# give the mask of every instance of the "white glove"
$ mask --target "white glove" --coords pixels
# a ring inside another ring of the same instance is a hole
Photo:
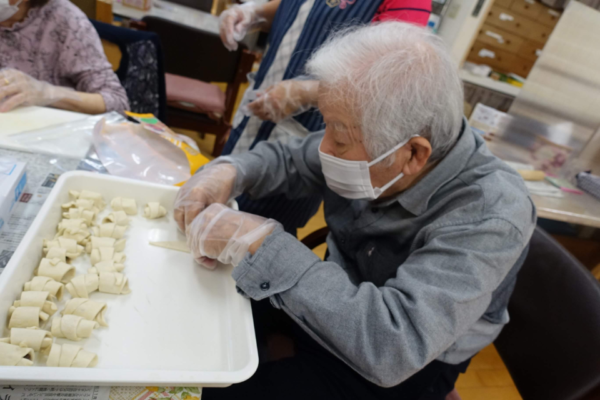
[[[0,71],[0,112],[7,112],[19,106],[27,106],[36,105],[41,106],[50,105],[62,99],[71,98],[76,100],[80,100],[79,95],[72,89],[56,86],[37,80],[30,76],[20,71],[13,69],[4,69]]]
[[[237,50],[239,41],[243,40],[249,30],[256,28],[262,23],[266,21],[260,14],[260,7],[253,2],[248,2],[241,5],[235,5],[223,12],[220,17],[220,36],[226,48],[231,51]]]
[[[277,123],[288,117],[300,114],[317,105],[319,82],[311,80],[294,80],[282,81],[268,88],[265,92],[257,94],[258,98],[247,105],[248,110],[254,115],[263,120],[269,120]]]
[[[212,204],[194,219],[188,229],[187,235],[188,245],[196,262],[209,269],[214,269],[217,265],[217,260],[225,264],[232,264],[236,266],[241,262],[248,252],[254,253],[260,246],[265,238],[280,224],[274,220],[246,213],[233,210],[221,204]]]
[[[182,232],[186,232],[186,228],[191,224],[195,217],[207,207],[214,203],[219,203],[223,204],[242,193],[239,189],[235,188],[237,173],[235,166],[225,163],[217,163],[213,162],[194,175],[180,188],[174,204],[174,218]]]

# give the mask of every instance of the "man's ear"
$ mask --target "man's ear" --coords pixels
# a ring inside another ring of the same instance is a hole
[[[418,174],[426,165],[432,153],[432,148],[430,142],[426,138],[420,137],[413,137],[402,149],[410,152],[408,160],[404,166],[402,172],[407,176]]]

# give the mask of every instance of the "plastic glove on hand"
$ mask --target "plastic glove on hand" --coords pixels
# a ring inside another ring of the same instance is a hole
[[[269,120],[277,123],[290,116],[297,115],[306,111],[316,106],[319,85],[318,81],[308,80],[285,80],[270,87],[263,93],[258,93],[258,98],[247,106],[254,115],[263,120]]]
[[[79,95],[74,91],[70,89],[52,85],[45,82],[39,81],[28,75],[20,71],[13,69],[4,69],[0,71],[0,112],[7,112],[15,108],[22,106],[30,106],[34,105],[43,106],[52,104],[62,99],[71,98],[76,100],[80,99]]]
[[[220,25],[219,27],[221,40],[227,49],[235,52],[238,48],[238,42],[244,38],[250,29],[257,27],[266,20],[259,15],[259,7],[253,2],[249,2],[242,5],[235,5],[222,13],[220,17]]]
[[[187,234],[188,244],[195,261],[209,269],[214,269],[217,265],[217,260],[222,263],[237,266],[249,252],[253,254],[260,246],[266,237],[280,224],[273,220],[250,214],[233,210],[221,204],[212,204],[195,219],[189,227]]]
[[[235,166],[228,164],[219,164],[212,166],[210,164],[194,175],[180,188],[174,204],[174,218],[182,232],[187,232],[186,229],[192,222],[197,215],[210,205],[214,203],[219,203],[223,204],[227,203],[234,194],[233,189],[235,184],[237,172]]]

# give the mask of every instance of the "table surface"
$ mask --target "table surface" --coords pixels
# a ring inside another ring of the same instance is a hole
[[[125,6],[119,1],[113,2],[113,14],[124,17],[139,20],[146,16],[153,16],[163,18],[195,28],[217,34],[219,33],[219,17],[212,14],[166,1],[155,0],[153,6],[150,10],[146,11],[141,10]]]
[[[521,89],[513,85],[503,82],[494,80],[488,77],[484,77],[473,74],[467,70],[461,69],[459,73],[460,78],[464,81],[480,86],[508,95],[515,97],[520,93]]]

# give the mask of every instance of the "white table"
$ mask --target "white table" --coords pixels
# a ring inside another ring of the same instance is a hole
[[[153,16],[158,17],[186,25],[190,27],[217,34],[219,33],[219,17],[214,15],[191,8],[166,1],[155,0],[151,9],[147,11],[137,9],[125,6],[119,1],[113,2],[113,14],[123,17],[139,20],[146,16]]]
[[[26,107],[13,110],[7,113],[0,113],[0,147],[16,150],[25,151],[38,151],[15,141],[11,135],[53,127],[63,124],[80,120],[89,117],[89,115],[50,108],[40,107]],[[68,148],[63,148],[59,155],[63,155],[69,157],[82,157],[81,152],[74,153]]]

